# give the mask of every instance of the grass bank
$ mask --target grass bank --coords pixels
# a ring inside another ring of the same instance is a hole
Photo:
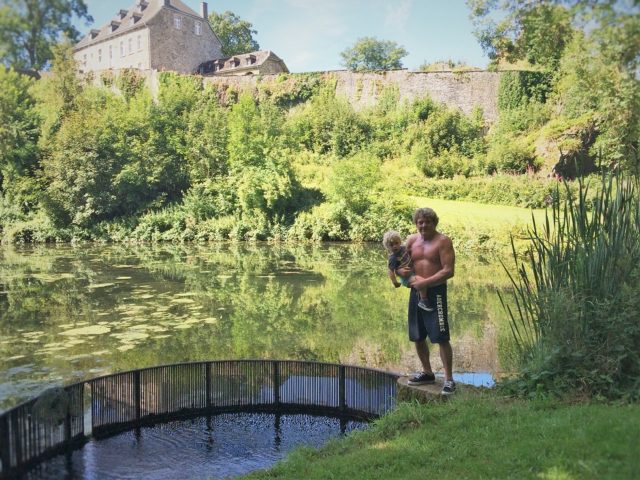
[[[532,224],[532,214],[540,225],[544,220],[545,210],[499,205],[492,205],[473,202],[446,200],[414,196],[408,198],[410,204],[420,207],[428,206],[436,211],[440,219],[439,229],[451,237],[457,251],[472,251],[503,254],[511,254],[511,236],[519,249],[528,244],[528,229]]]
[[[378,421],[367,431],[356,432],[343,439],[334,440],[320,450],[298,449],[271,470],[251,474],[246,479],[347,479],[351,480],[364,479],[544,479],[548,480],[601,479],[640,479],[640,405],[582,404],[565,404],[547,400],[527,401],[502,398],[492,392],[477,394],[460,392],[451,402],[430,404],[404,403],[388,415]]]

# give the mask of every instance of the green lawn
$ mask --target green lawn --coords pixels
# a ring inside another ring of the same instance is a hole
[[[269,471],[255,473],[247,477],[253,479],[407,479],[552,479],[563,480],[586,479],[640,479],[640,405],[577,404],[569,405],[546,401],[507,400],[492,394],[460,394],[449,402],[429,404],[403,403],[397,409],[375,423],[370,430],[352,433],[346,438],[333,441],[320,450],[299,449]]]
[[[502,254],[509,253],[511,249],[511,236],[515,238],[517,246],[522,247],[526,244],[527,228],[532,225],[532,214],[534,215],[539,226],[543,224],[545,216],[545,210],[535,210],[517,207],[483,204],[471,202],[446,200],[412,196],[407,199],[417,207],[429,207],[434,209],[440,218],[439,229],[451,237],[457,249],[467,251],[479,250]]]

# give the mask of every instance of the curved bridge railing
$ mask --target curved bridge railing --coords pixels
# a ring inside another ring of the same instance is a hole
[[[361,367],[326,363],[278,360],[230,360],[186,363],[153,367],[109,375],[46,391],[38,397],[23,403],[0,415],[0,478],[6,478],[58,453],[81,446],[90,436],[99,437],[109,436],[120,431],[183,417],[235,411],[303,412],[371,419],[386,413],[395,405],[397,374]]]

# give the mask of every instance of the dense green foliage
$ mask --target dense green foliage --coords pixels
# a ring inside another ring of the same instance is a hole
[[[364,37],[359,39],[350,47],[341,52],[342,64],[344,67],[352,71],[362,71],[385,70],[397,69],[402,68],[402,64],[401,59],[409,54],[403,47],[392,41],[380,40],[374,37]]]
[[[253,26],[250,22],[243,20],[237,15],[229,10],[222,13],[213,12],[209,14],[208,20],[214,32],[222,44],[222,54],[225,56],[231,56],[259,50],[260,46],[253,37],[258,32],[252,28]]]
[[[386,229],[410,230],[410,214],[418,198],[437,198],[539,208],[558,198],[554,189],[557,176],[570,177],[596,170],[594,148],[603,149],[600,159],[632,171],[636,145],[637,85],[622,74],[610,80],[611,64],[601,51],[575,42],[591,39],[578,31],[563,51],[577,54],[559,56],[558,71],[507,72],[501,75],[498,104],[501,113],[497,124],[487,125],[479,108],[469,116],[425,97],[401,102],[399,90],[391,85],[378,90],[376,105],[358,110],[335,93],[335,80],[330,74],[281,75],[268,81],[259,78],[253,91],[240,91],[233,87],[205,83],[201,78],[162,72],[153,93],[140,75],[132,70],[100,76],[101,87],[74,74],[74,63],[68,43],[56,46],[51,76],[35,82],[8,70],[0,73],[3,125],[0,129],[0,225],[4,241],[104,240],[108,241],[303,240],[378,240]],[[502,234],[495,242],[461,229],[451,231],[464,246],[502,244]],[[588,84],[570,72],[577,61],[591,69],[599,83]],[[591,94],[593,89],[606,92],[598,97]]]
[[[4,0],[0,5],[0,63],[17,68],[39,71],[46,67],[53,56],[52,47],[61,40],[63,36],[71,40],[77,40],[80,34],[75,25],[76,17],[87,22],[92,22],[92,18],[88,13],[84,0]]]
[[[588,478],[625,479],[636,478],[640,467],[635,446],[640,422],[640,408],[636,405],[564,405],[546,400],[507,402],[500,397],[486,393],[462,395],[450,402],[402,403],[393,411],[379,420],[369,429],[351,433],[346,438],[334,440],[321,449],[299,448],[273,468],[243,477],[250,479],[367,479],[417,480],[426,478],[457,479],[538,479],[561,480]]]
[[[521,376],[510,383],[510,387],[520,394],[535,395],[539,389],[561,394],[615,397],[628,396],[637,399],[640,388],[640,327],[636,315],[640,308],[640,268],[640,196],[637,178],[602,178],[591,212],[588,207],[584,188],[575,199],[571,197],[554,201],[552,210],[542,226],[534,225],[530,232],[532,242],[525,261],[516,257],[517,274],[513,279],[517,309],[509,311],[523,369]]]
[[[595,2],[584,0],[546,0],[535,2],[520,0],[468,0],[479,41],[493,61],[493,66],[499,68],[510,62],[538,72],[513,74],[500,96],[500,107],[510,112],[500,118],[500,144],[506,145],[515,142],[521,145],[519,156],[536,144],[552,144],[559,152],[557,163],[548,165],[557,175],[570,178],[595,170],[595,159],[613,169],[637,170],[639,166],[640,128],[640,82],[637,77],[640,55],[640,8],[639,2]],[[550,120],[552,124],[549,129],[544,125]],[[525,95],[527,102],[518,101]]]
[[[5,241],[108,240],[213,240],[218,239],[377,240],[387,228],[409,231],[412,203],[407,197],[423,187],[424,175],[434,178],[433,196],[493,201],[490,195],[478,194],[485,187],[445,190],[437,187],[436,179],[511,171],[498,162],[488,170],[486,164],[487,139],[480,110],[469,117],[427,99],[400,103],[398,89],[384,89],[376,106],[359,112],[334,93],[334,81],[314,75],[283,76],[276,82],[260,85],[256,96],[206,85],[199,78],[162,73],[154,99],[142,77],[132,70],[100,77],[102,85],[119,89],[97,87],[75,76],[69,47],[57,47],[52,76],[36,82],[9,70],[1,74],[7,122],[2,132],[2,200],[0,217]],[[515,199],[516,193],[495,198],[501,204],[541,206],[550,188],[539,187],[524,201]],[[394,160],[406,158],[410,168],[393,169]]]

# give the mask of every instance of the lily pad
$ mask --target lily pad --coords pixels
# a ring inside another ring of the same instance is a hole
[[[196,302],[192,299],[186,298],[176,298],[172,300],[172,303],[183,304],[190,304]]]
[[[115,283],[103,283],[99,284],[92,284],[88,285],[88,288],[93,289],[103,288],[115,285]]]
[[[61,332],[61,335],[73,336],[80,335],[95,335],[109,333],[111,329],[103,325],[94,325],[92,326],[77,328]]]

